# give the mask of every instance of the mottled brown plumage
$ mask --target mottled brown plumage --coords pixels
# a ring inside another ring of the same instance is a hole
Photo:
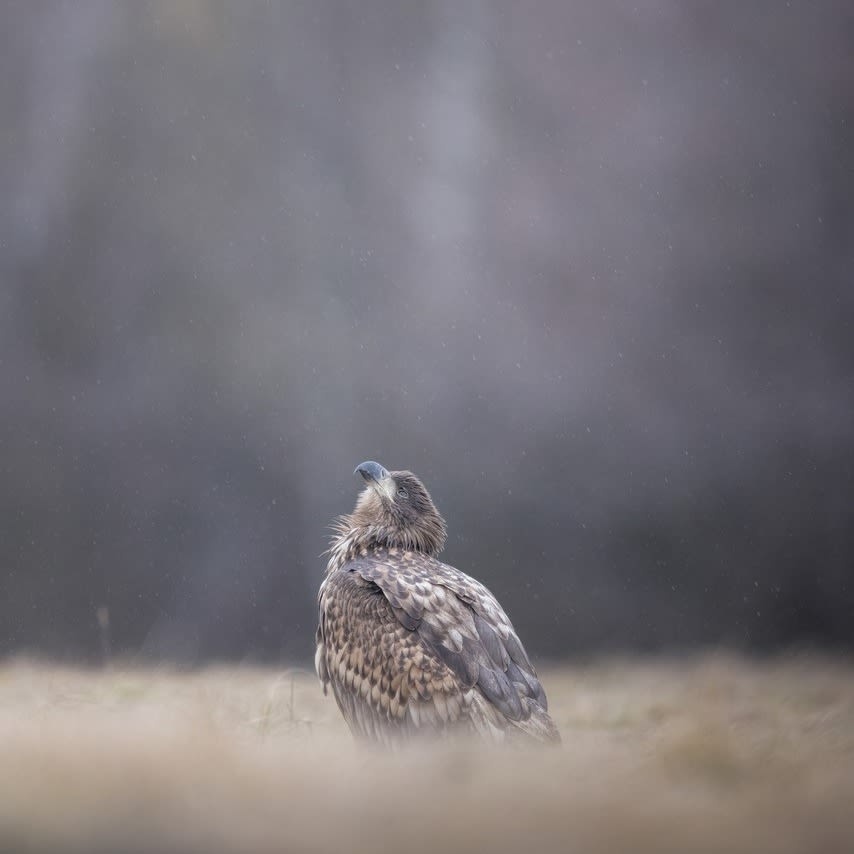
[[[520,738],[545,742],[560,742],[559,734],[547,711],[547,699],[534,669],[507,616],[493,595],[478,581],[437,559],[446,539],[445,524],[423,484],[410,472],[389,472],[375,462],[365,462],[356,469],[367,482],[353,513],[337,521],[326,575],[319,592],[316,668],[325,692],[329,685],[352,733],[367,740],[393,746],[419,735],[475,734],[495,743]]]

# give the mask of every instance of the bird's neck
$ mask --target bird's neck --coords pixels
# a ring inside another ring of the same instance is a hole
[[[412,551],[424,551],[415,537],[405,530],[377,525],[354,525],[349,517],[345,517],[336,524],[335,533],[328,548],[329,559],[327,565],[327,574],[339,569],[351,560],[378,550],[397,548]]]

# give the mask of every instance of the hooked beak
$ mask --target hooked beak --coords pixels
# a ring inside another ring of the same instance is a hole
[[[374,461],[366,461],[359,464],[355,469],[354,474],[360,474],[365,481],[370,482],[378,483],[389,476],[389,472],[381,465]]]

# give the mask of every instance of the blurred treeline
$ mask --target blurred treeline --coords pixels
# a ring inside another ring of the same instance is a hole
[[[448,561],[481,577],[501,598],[532,651],[556,657],[612,648],[645,649],[721,642],[762,649],[802,642],[854,647],[854,7],[848,2],[478,2],[249,3],[208,0],[16,2],[0,10],[0,650],[94,657],[101,649],[96,609],[109,608],[113,652],[190,660],[254,656],[308,659],[329,520],[355,501],[354,465],[367,457],[421,474],[450,523]]]

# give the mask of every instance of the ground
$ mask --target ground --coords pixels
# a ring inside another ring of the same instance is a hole
[[[612,660],[543,669],[541,674],[565,742],[559,750],[486,750],[471,746],[418,749],[397,756],[361,749],[351,742],[331,697],[323,697],[312,673],[244,667],[217,667],[194,672],[114,666],[108,669],[74,669],[16,660],[0,665],[0,851],[147,852],[442,852],[455,850],[501,852],[854,852],[854,663],[803,655],[756,662],[716,653],[679,660]]]

